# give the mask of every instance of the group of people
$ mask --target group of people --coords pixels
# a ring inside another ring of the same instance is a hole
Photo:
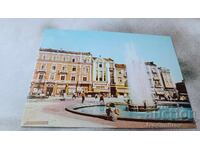
[[[82,101],[83,104],[85,100],[85,92],[83,92],[85,91],[81,92],[80,97],[81,95]],[[75,93],[73,93],[72,98],[72,99],[76,99],[76,97],[77,97]]]
[[[108,107],[106,109],[106,114],[107,120],[109,120],[116,121],[117,120],[120,113],[119,109],[116,107],[114,103],[110,103]]]
[[[99,99],[99,102],[102,104],[104,104],[104,95],[102,94],[100,94]],[[82,91],[80,95],[82,99],[82,103],[84,103],[85,99],[86,96],[84,90],[83,93]],[[76,99],[77,97],[76,93],[73,93],[72,98],[72,99]],[[95,99],[97,99],[98,97],[97,93],[95,96]]]
[[[102,94],[100,94],[99,99],[99,102],[102,104],[104,104],[104,95]],[[98,97],[97,93],[95,96],[95,99],[97,99]]]
[[[114,103],[111,103],[107,105],[106,112],[106,118],[109,120],[116,121],[118,117],[120,112],[118,108],[116,107]],[[101,105],[104,105],[105,103],[104,99],[104,95],[103,94],[97,95],[96,93],[95,98],[96,99],[100,98],[99,99],[99,101]],[[84,91],[78,96],[81,96],[82,101],[80,102],[84,103],[86,95],[85,95]],[[72,99],[76,99],[77,96],[75,92],[74,94],[73,92]]]

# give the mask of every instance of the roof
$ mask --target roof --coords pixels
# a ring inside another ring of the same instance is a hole
[[[171,71],[167,68],[162,67],[158,67],[158,69],[162,72],[169,72]]]
[[[96,59],[103,59],[107,61],[115,61],[113,59],[109,58],[96,57],[93,57],[94,61]]]
[[[39,51],[48,52],[60,53],[71,54],[84,55],[93,55],[89,52],[80,52],[68,51],[55,49],[47,48],[40,48]]]
[[[126,65],[124,64],[115,64],[115,67],[118,68],[126,68]]]
[[[150,62],[145,62],[146,65],[151,65],[156,66],[156,63],[155,65],[153,61]]]

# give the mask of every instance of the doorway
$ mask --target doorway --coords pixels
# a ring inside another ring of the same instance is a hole
[[[53,87],[47,87],[47,91],[46,94],[47,96],[51,96],[53,91]]]

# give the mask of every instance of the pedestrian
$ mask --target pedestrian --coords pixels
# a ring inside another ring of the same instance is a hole
[[[100,104],[101,102],[104,103],[104,96],[105,95],[101,94],[100,99]]]
[[[110,105],[106,110],[106,119],[109,120],[111,119],[111,110]]]
[[[120,112],[118,108],[117,109],[114,103],[112,110],[111,108],[111,119],[112,121],[116,121],[118,119]]]
[[[147,106],[146,105],[146,100],[144,103],[144,108],[146,111]]]
[[[76,99],[76,97],[75,93],[73,93],[72,98],[72,99]]]
[[[157,107],[157,101],[156,100],[154,101],[155,107],[156,109]]]
[[[82,99],[82,103],[84,103],[85,99],[85,93],[83,91],[81,95]]]

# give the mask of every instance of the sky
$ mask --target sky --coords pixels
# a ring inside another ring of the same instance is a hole
[[[141,34],[126,33],[114,32],[86,31],[72,30],[50,29],[45,29],[43,33],[43,39],[41,44],[41,48],[63,49],[67,51],[86,52],[91,52],[93,56],[98,57],[112,58],[116,63],[126,63],[127,56],[126,55],[127,49],[130,53],[130,48],[135,50],[139,58],[145,61],[153,61],[157,66],[166,68],[170,69],[172,79],[175,83],[183,80],[181,72],[174,47],[170,36],[164,36]],[[129,58],[132,55],[131,52]]]

